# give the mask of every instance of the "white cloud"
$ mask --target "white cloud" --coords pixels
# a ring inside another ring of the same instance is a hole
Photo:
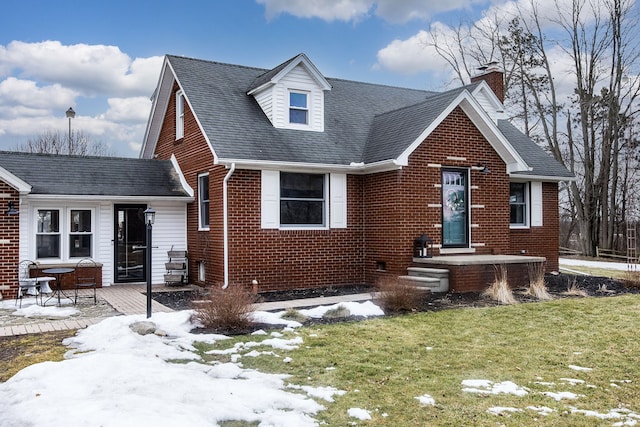
[[[430,36],[427,31],[422,30],[408,39],[404,40],[394,40],[387,46],[378,52],[377,56],[379,67],[403,74],[413,74],[432,70],[437,64],[439,57],[431,55],[427,52],[427,42]]]
[[[72,105],[77,94],[74,90],[64,87],[59,84],[55,84],[41,87],[38,86],[37,82],[30,80],[21,80],[14,77],[10,77],[0,82],[0,115],[10,117],[22,116],[26,115],[33,116],[47,112],[53,109],[62,109],[69,105]]]
[[[72,124],[74,129],[82,129],[91,139],[111,147],[120,155],[137,155],[137,150],[131,150],[132,146],[140,145],[151,106],[150,97],[157,83],[163,57],[131,58],[115,46],[79,44],[64,45],[58,41],[47,41],[32,43],[14,41],[5,46],[0,45],[0,149],[12,149],[29,138],[48,130],[66,129],[68,121],[63,114],[71,105],[78,113]]]
[[[306,18],[312,18],[316,17],[328,21],[338,20],[347,21],[358,20],[366,16],[373,3],[373,0],[257,0],[258,4],[265,4],[265,13],[268,20],[272,19],[283,13],[287,13],[297,17]]]
[[[56,83],[75,90],[86,96],[103,94],[116,95],[149,95],[155,86],[163,57],[155,57],[132,61],[130,57],[122,52],[115,46],[78,44],[74,45],[63,45],[58,41],[46,41],[35,43],[28,43],[20,41],[13,41],[4,48],[0,48],[0,61],[3,65],[2,72],[7,76],[13,70],[18,70],[18,74],[44,83]]]
[[[403,23],[414,19],[426,20],[439,13],[470,8],[472,4],[481,3],[487,3],[487,0],[452,0],[444,2],[440,1],[408,0],[256,0],[260,4],[265,5],[265,13],[268,19],[272,19],[283,13],[287,13],[300,18],[318,18],[328,21],[338,20],[343,21],[360,21],[373,13],[379,18],[392,23]]]
[[[109,109],[100,117],[112,121],[125,122],[146,122],[148,118],[151,105],[151,100],[147,97],[132,97],[128,98],[112,98],[108,99]]]

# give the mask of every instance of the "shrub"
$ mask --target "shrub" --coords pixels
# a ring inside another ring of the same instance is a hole
[[[545,263],[530,263],[527,265],[529,280],[529,284],[525,293],[534,297],[540,300],[549,300],[554,299],[547,290],[544,275],[545,267]]]
[[[625,272],[624,279],[624,283],[626,287],[639,288],[640,288],[640,271],[634,271],[628,270]]]
[[[291,308],[290,308],[285,311],[281,317],[282,318],[288,320],[296,321],[300,323],[304,323],[309,318],[303,314],[299,311],[295,309]]]
[[[338,306],[332,309],[328,310],[324,313],[323,318],[328,319],[340,319],[347,318],[351,316],[351,311],[350,313],[349,309],[342,305],[338,305]]]
[[[254,322],[251,315],[253,310],[253,305],[256,297],[239,285],[230,285],[225,289],[216,287],[211,290],[208,299],[198,305],[194,316],[204,327],[226,332],[231,332],[242,333],[250,329]]]
[[[482,296],[486,296],[502,304],[513,304],[517,303],[512,291],[508,283],[507,268],[503,263],[499,265],[494,265],[495,275],[494,282],[486,289],[482,292]]]
[[[388,278],[379,281],[376,285],[376,293],[374,300],[383,310],[386,314],[402,313],[419,310],[423,308],[429,291],[415,286],[410,281],[406,280]]]
[[[563,292],[564,295],[585,297],[589,296],[587,292],[579,287],[577,283],[577,280],[574,278],[568,286],[568,287],[567,291]]]

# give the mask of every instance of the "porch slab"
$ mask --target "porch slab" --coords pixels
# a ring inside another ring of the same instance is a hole
[[[449,291],[457,293],[472,292],[480,292],[487,288],[495,280],[496,270],[495,266],[502,265],[506,266],[508,277],[508,282],[511,287],[522,287],[529,283],[529,265],[544,263],[547,258],[538,256],[510,255],[501,254],[497,255],[487,254],[460,254],[458,255],[443,255],[430,258],[413,258],[413,267],[424,267],[444,269],[449,270]]]
[[[497,255],[487,254],[483,255],[467,254],[462,255],[449,255],[437,256],[430,258],[413,258],[413,262],[416,264],[443,265],[459,266],[472,265],[488,265],[511,264],[519,264],[538,263],[546,261],[546,257],[515,255]]]

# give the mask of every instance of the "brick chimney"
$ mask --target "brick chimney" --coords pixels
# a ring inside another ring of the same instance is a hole
[[[478,68],[481,74],[471,77],[471,83],[475,83],[484,80],[490,87],[501,102],[504,103],[504,74],[497,62],[491,62],[486,65]]]

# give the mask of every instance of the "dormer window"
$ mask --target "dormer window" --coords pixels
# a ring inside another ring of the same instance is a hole
[[[306,125],[309,123],[308,120],[309,113],[308,104],[308,99],[307,93],[291,91],[289,94],[289,123],[294,124],[299,124]]]

